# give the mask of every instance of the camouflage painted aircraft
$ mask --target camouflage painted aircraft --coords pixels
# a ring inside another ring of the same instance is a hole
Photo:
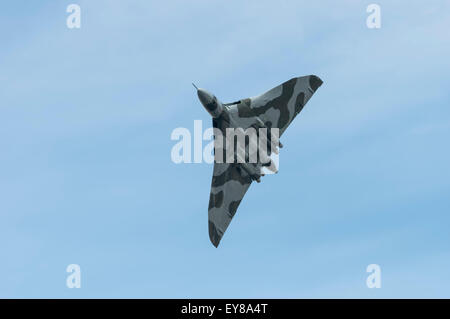
[[[222,136],[226,136],[226,128],[241,128],[245,130],[250,127],[259,128],[278,128],[280,137],[296,116],[323,82],[320,78],[314,75],[293,78],[259,96],[244,99],[231,103],[221,103],[214,95],[203,89],[196,88],[200,101],[213,118],[213,127],[223,132]],[[228,163],[224,161],[217,161],[217,156],[214,164],[208,214],[209,220],[209,236],[213,245],[217,247],[220,241],[237,210],[241,201],[253,180],[260,182],[260,177],[264,175],[261,168],[268,165],[273,167],[273,163],[265,164],[259,163]],[[268,143],[267,147],[269,155],[271,151],[275,151],[273,141]],[[226,144],[222,140],[220,148]],[[279,143],[280,149],[283,144]],[[218,138],[215,137],[215,144]],[[277,145],[279,141],[275,141]]]

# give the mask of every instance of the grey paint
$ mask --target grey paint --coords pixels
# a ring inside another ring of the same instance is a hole
[[[223,133],[224,139],[226,127],[239,127],[246,129],[252,126],[261,127],[261,120],[267,128],[273,127],[280,128],[280,137],[293,120],[323,82],[320,78],[314,75],[293,78],[259,96],[243,99],[235,103],[222,104],[215,96],[203,89],[198,89],[198,97],[206,109],[213,116],[213,126],[220,129]],[[253,180],[260,181],[262,163],[248,163],[244,164],[234,163],[216,163],[214,165],[208,213],[209,237],[214,246],[217,247],[237,210],[241,201]],[[220,144],[225,146],[225,140]],[[252,165],[251,170],[247,165]]]

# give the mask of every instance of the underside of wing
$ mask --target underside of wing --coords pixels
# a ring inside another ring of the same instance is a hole
[[[219,163],[215,163],[214,167],[208,213],[209,235],[211,241],[215,247],[217,247],[223,235],[235,214],[240,203],[252,181],[249,175],[243,170],[239,168],[238,164]]]
[[[264,122],[266,126],[280,129],[280,137],[292,121],[316,91],[323,83],[321,79],[313,74],[308,76],[293,78],[261,95],[254,97],[241,100],[233,107],[237,109],[238,116],[243,120],[258,117]]]

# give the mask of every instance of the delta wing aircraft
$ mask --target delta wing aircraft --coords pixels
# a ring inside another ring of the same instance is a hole
[[[321,79],[314,75],[306,76],[293,78],[259,96],[244,99],[231,103],[221,103],[214,95],[203,89],[196,87],[199,100],[213,118],[213,128],[220,130],[220,137],[215,134],[215,157],[208,212],[209,236],[213,245],[217,247],[227,228],[236,212],[241,201],[253,180],[260,182],[260,177],[264,175],[263,167],[265,167],[274,173],[277,169],[272,160],[259,154],[255,163],[236,160],[232,162],[226,160],[226,132],[227,128],[232,128],[245,130],[252,127],[256,129],[266,128],[268,133],[266,139],[268,156],[273,152],[278,154],[278,147],[283,147],[276,135],[270,133],[272,128],[278,129],[278,136],[281,136],[296,116],[315,92],[323,83]],[[219,147],[223,149],[222,157],[218,158],[217,153]],[[248,159],[248,145],[245,152],[245,158]]]

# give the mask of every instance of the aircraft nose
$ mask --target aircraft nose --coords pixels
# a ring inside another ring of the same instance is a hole
[[[202,89],[198,89],[197,91],[198,97],[202,104],[206,106],[212,102],[212,99],[209,93]]]

